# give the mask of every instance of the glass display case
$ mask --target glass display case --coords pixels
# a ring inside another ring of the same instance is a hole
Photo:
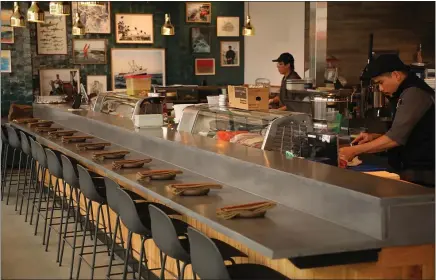
[[[285,151],[294,150],[298,153],[306,140],[306,133],[312,131],[312,120],[309,114],[274,110],[267,112],[242,110],[238,109],[200,104],[191,106],[185,108],[180,122],[178,128],[179,131],[188,132],[192,134],[218,139],[251,147],[267,150]]]

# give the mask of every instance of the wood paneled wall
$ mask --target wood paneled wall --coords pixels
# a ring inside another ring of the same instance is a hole
[[[435,2],[421,2],[417,1],[397,2],[374,1],[372,2],[351,1],[347,2],[328,2],[327,29],[327,55],[333,55],[340,60],[340,74],[346,78],[348,82],[354,84],[359,82],[359,76],[367,61],[369,40],[369,34],[374,33],[374,50],[399,50],[401,59],[406,63],[412,63],[417,47],[421,42],[423,50],[423,58],[425,62],[431,62],[434,68],[435,52]],[[308,52],[309,36],[308,30],[309,18],[306,18],[306,48],[305,61],[308,68],[309,56]],[[306,4],[306,15],[309,15],[308,10],[310,5]]]

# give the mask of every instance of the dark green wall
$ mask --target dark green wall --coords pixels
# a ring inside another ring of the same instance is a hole
[[[15,45],[2,45],[2,49],[12,49],[12,74],[2,73],[2,116],[6,114],[11,101],[19,103],[28,103],[32,101],[31,88],[34,94],[39,94],[39,69],[48,68],[80,68],[81,81],[86,87],[86,75],[107,75],[108,89],[112,89],[111,80],[111,65],[110,48],[166,48],[166,76],[167,84],[195,84],[200,85],[205,79],[208,85],[242,84],[244,80],[244,40],[243,36],[235,37],[216,37],[216,22],[217,16],[240,16],[240,29],[243,25],[244,9],[244,2],[212,2],[212,22],[208,24],[185,23],[185,2],[173,2],[169,1],[155,2],[144,2],[116,1],[111,3],[111,28],[112,34],[87,34],[83,36],[71,36],[72,16],[66,17],[67,23],[68,55],[38,55],[36,41],[36,24],[28,23],[28,29],[15,29]],[[114,35],[115,27],[115,13],[152,13],[154,17],[154,44],[150,45],[146,44],[116,44]],[[108,56],[106,65],[79,65],[73,64],[72,55],[72,42],[73,38],[104,38],[108,40]],[[190,47],[190,27],[207,27],[211,29],[211,54],[192,54]],[[240,67],[220,67],[220,41],[240,41]],[[215,58],[216,67],[214,76],[195,76],[194,69],[194,58]],[[176,36],[161,36],[160,29],[164,23],[164,13],[170,13],[172,22],[175,26]],[[12,9],[13,2],[1,2],[2,9]],[[27,13],[28,3],[21,2],[21,9],[23,13]],[[40,7],[46,11],[50,2],[40,2]],[[6,81],[13,79],[12,83]],[[23,92],[27,94],[23,97]]]

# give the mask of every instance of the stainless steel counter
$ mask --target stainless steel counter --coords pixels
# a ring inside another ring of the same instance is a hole
[[[143,129],[136,131],[129,119],[122,119],[89,111],[69,112],[65,106],[47,105],[35,105],[34,116],[52,120],[60,124],[106,140],[153,157],[155,166],[184,168],[185,174],[178,179],[183,181],[206,180],[220,182],[225,188],[209,197],[199,198],[184,198],[174,197],[165,191],[159,183],[144,185],[135,181],[134,174],[112,171],[108,165],[102,167],[109,177],[116,177],[135,187],[143,189],[170,206],[206,224],[212,228],[242,243],[268,257],[277,258],[302,256],[393,246],[434,243],[434,190],[403,182],[385,179],[298,159],[288,160],[278,153],[264,151],[165,129]],[[215,209],[228,204],[250,202],[263,198],[271,200],[281,205],[268,213],[266,219],[225,221],[216,218]],[[77,157],[88,164],[97,164],[90,160],[91,155],[78,155],[73,146],[63,145],[58,141],[57,146],[61,151]],[[42,137],[40,141],[51,141]]]

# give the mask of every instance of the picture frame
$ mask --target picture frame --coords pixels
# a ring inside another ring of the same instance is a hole
[[[154,44],[153,14],[115,14],[116,39],[116,43],[125,44]]]
[[[208,27],[192,27],[191,30],[191,41],[190,39],[191,49],[192,53],[211,53],[211,29]]]
[[[230,17],[218,16],[217,19],[217,37],[239,37],[240,35],[240,18],[238,17]]]
[[[67,55],[68,53],[67,35],[66,18],[65,16],[58,16],[52,15],[46,11],[45,14],[45,23],[37,23],[37,53],[40,55]]]
[[[1,26],[10,26],[11,24],[10,19],[13,14],[13,10],[4,10],[2,9],[0,13],[1,21]]]
[[[200,75],[215,75],[215,59],[213,58],[196,58],[195,61],[195,75],[199,76]]]
[[[11,51],[9,50],[1,50],[0,65],[1,73],[10,73],[12,72],[11,61]]]
[[[189,23],[211,23],[212,13],[211,5],[212,6],[211,2],[186,2],[186,22]]]
[[[73,94],[78,92],[80,83],[80,70],[76,68],[61,68],[57,69],[52,68],[40,69],[39,72],[40,85],[40,89],[39,96],[72,96]]]
[[[101,93],[107,92],[107,76],[105,75],[88,75],[86,79],[87,79],[87,86],[86,88],[88,96],[95,96],[100,94]]]
[[[220,44],[220,58],[221,64],[219,64],[223,67],[236,67],[240,66],[240,42],[238,41],[221,41]]]
[[[1,26],[1,43],[4,44],[13,44],[14,42],[14,28],[9,26]]]
[[[73,39],[73,64],[107,64],[107,39]]]
[[[72,13],[73,23],[76,19],[75,14],[79,12],[81,21],[85,25],[85,29],[87,34],[111,34],[111,7],[110,2],[105,2],[105,6],[94,6],[84,5],[80,2],[71,2]]]
[[[136,72],[145,72],[150,75],[152,75],[152,84],[161,85],[166,86],[165,49],[163,48],[111,48],[111,73],[112,91],[126,91],[126,83],[124,77],[125,74]]]

